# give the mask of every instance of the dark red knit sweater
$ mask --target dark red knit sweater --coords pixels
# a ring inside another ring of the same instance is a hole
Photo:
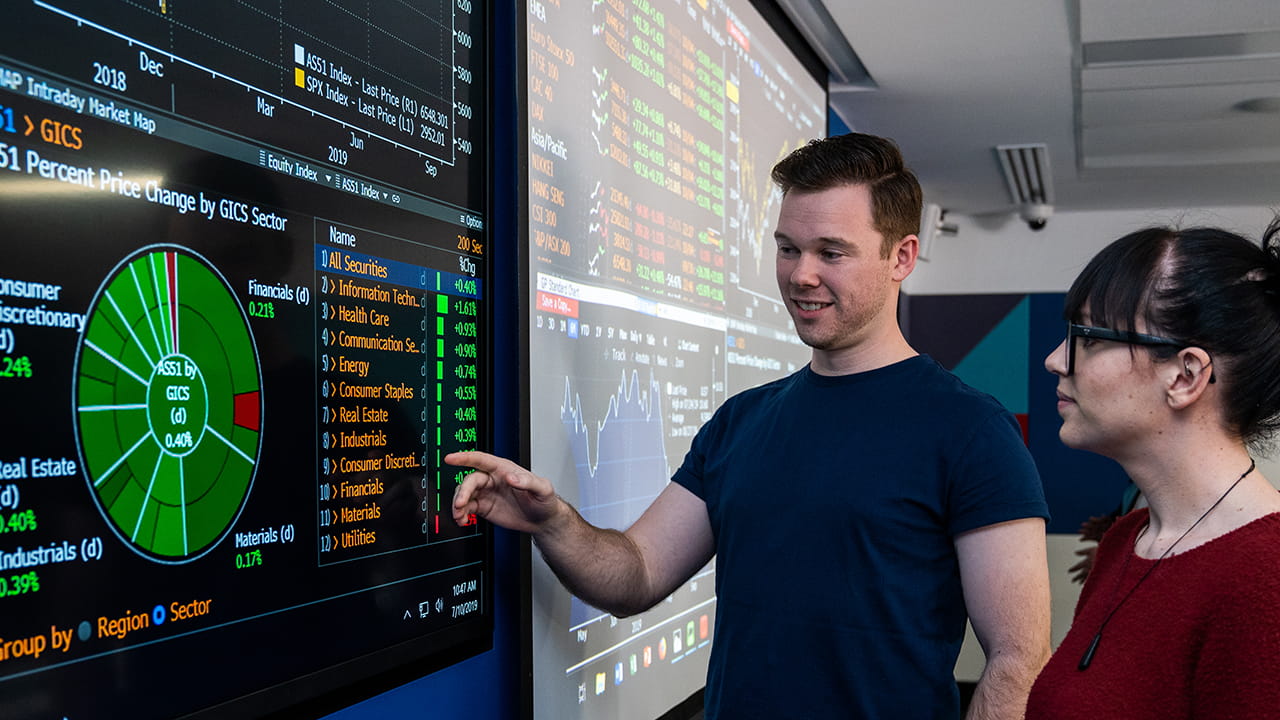
[[[1082,672],[1076,667],[1104,619],[1155,562],[1133,554],[1134,541],[1149,517],[1144,508],[1119,519],[1099,545],[1095,565],[1080,596],[1073,625],[1032,689],[1027,712],[1028,720],[1123,718],[1132,720],[1194,718],[1280,718],[1280,514],[1269,515],[1193,549],[1166,558],[1121,605],[1104,630],[1090,667]]]

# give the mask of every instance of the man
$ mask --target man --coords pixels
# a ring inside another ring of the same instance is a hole
[[[899,290],[917,260],[921,191],[892,141],[855,133],[811,142],[777,164],[772,175],[784,193],[776,234],[778,285],[801,339],[812,348],[811,364],[791,376],[733,396],[700,431],[672,482],[626,532],[594,528],[555,494],[550,482],[502,459],[480,453],[452,453],[445,462],[475,468],[455,493],[454,517],[476,513],[500,525],[532,534],[548,563],[571,593],[616,615],[637,613],[660,601],[715,555],[718,607],[706,692],[707,718],[955,718],[959,699],[952,673],[968,615],[989,660],[970,707],[969,718],[1021,718],[1030,685],[1049,654],[1049,601],[1042,488],[1014,420],[995,400],[969,388],[908,345],[895,320]]]

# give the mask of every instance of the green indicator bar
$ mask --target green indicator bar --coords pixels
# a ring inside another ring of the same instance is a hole
[[[437,351],[437,357],[444,357],[445,353],[445,343],[443,339],[437,339],[436,347]]]
[[[442,402],[442,385],[437,383],[436,388],[436,402]]]
[[[442,382],[444,374],[444,364],[442,361],[438,361],[436,367],[437,380]]]
[[[439,424],[441,423],[441,406],[437,404],[436,411],[436,423]]]
[[[437,335],[444,335],[445,331],[444,317],[437,317]]]
[[[439,292],[440,288],[440,279],[441,277],[439,272],[437,271],[435,275],[436,285],[436,291]],[[447,306],[447,301],[446,304]]]
[[[437,493],[436,498],[436,512],[439,513],[440,511],[440,495],[441,494]],[[437,490],[440,490],[440,481],[438,476],[437,479]]]
[[[439,445],[441,444],[441,430],[438,426],[437,428],[436,437],[436,444]]]

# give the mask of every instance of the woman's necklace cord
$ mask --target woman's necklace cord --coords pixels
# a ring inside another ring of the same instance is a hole
[[[1081,658],[1078,667],[1078,671],[1084,671],[1089,667],[1099,644],[1106,625],[1125,602],[1184,538],[1220,504],[1221,504],[1238,484],[1255,469],[1256,463],[1252,458],[1247,470],[1239,476],[1213,504],[1157,558],[1155,562],[1140,578],[1137,582],[1106,615],[1087,649]],[[1124,577],[1127,566],[1131,554],[1126,557],[1125,567],[1121,571],[1120,578]],[[1137,538],[1141,538],[1147,529],[1145,526]],[[1112,593],[1114,598],[1115,588]]]

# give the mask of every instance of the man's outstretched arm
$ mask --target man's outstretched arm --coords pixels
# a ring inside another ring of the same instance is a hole
[[[461,523],[474,513],[500,526],[530,534],[549,565],[569,591],[585,601],[620,617],[640,612],[659,602],[713,557],[714,540],[704,502],[681,486],[672,482],[626,532],[594,527],[556,493],[549,481],[505,459],[479,452],[452,453],[443,460],[451,465],[475,469],[455,490],[453,517]]]

